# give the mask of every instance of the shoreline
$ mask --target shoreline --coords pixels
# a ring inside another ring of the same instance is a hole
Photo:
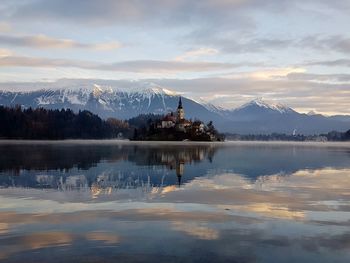
[[[331,147],[335,147],[350,148],[350,141],[339,142],[333,141],[324,142],[304,141],[234,141],[212,142],[202,141],[204,142],[194,141],[132,141],[128,140],[108,139],[78,139],[56,140],[31,140],[9,139],[0,139],[0,145],[84,145],[88,146],[97,145],[161,145],[172,146],[170,145],[178,146],[204,145],[223,146],[255,146],[259,145],[280,146],[298,146]]]

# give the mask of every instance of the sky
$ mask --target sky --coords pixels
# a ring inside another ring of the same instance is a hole
[[[203,100],[225,108],[233,108],[253,99],[262,98],[267,101],[283,103],[301,112],[313,111],[325,114],[350,114],[350,6],[350,0],[203,0],[199,1],[179,0],[5,0],[0,1],[0,79],[1,87],[28,89],[43,82],[56,88],[61,79],[76,81],[90,79],[92,85],[99,80],[115,80],[114,85],[122,85],[127,81],[147,83],[151,82],[197,100]]]

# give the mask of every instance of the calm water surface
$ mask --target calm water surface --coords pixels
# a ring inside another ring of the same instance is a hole
[[[112,141],[66,142],[0,142],[0,262],[222,262],[350,262],[350,144],[332,144],[227,143],[217,144],[133,143]]]

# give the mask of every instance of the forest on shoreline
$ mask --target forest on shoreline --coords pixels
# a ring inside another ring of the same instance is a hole
[[[98,116],[88,111],[80,111],[76,113],[69,109],[53,110],[41,108],[31,109],[33,108],[24,109],[17,107],[12,108],[0,106],[0,138],[9,139],[37,139],[41,140],[46,139],[50,140],[73,139],[99,139],[129,136],[130,129],[128,123],[114,118],[110,118],[105,121]]]

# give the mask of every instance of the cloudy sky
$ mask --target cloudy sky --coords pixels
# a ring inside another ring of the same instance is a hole
[[[0,81],[2,86],[15,87],[8,82],[26,82],[20,86],[30,88],[38,82],[54,82],[60,79],[91,79],[92,84],[95,79],[121,80],[115,84],[120,85],[127,80],[153,82],[198,100],[203,99],[223,107],[234,107],[257,97],[286,104],[302,112],[314,111],[329,114],[350,114],[350,33],[348,29],[350,22],[350,0],[204,0],[198,1],[178,0],[7,0],[0,1]]]

